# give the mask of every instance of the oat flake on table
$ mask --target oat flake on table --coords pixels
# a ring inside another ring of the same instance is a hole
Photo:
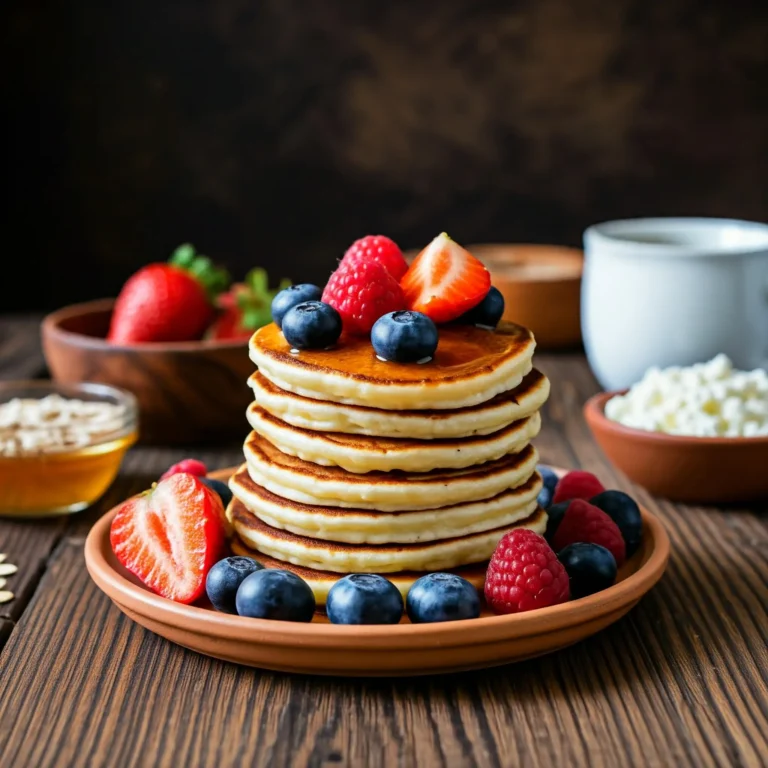
[[[18,569],[16,565],[9,563],[0,563],[0,576],[8,576],[12,575],[16,573]]]
[[[14,594],[9,591],[0,591],[0,604],[6,603],[12,601],[14,598]]]

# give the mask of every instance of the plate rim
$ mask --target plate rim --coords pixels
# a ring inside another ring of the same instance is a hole
[[[104,547],[110,550],[109,530],[117,505],[101,516],[88,533],[84,549],[86,567],[97,587],[119,606],[163,624],[212,637],[220,637],[257,644],[323,647],[339,651],[360,650],[362,643],[367,651],[408,649],[416,641],[422,651],[425,646],[445,648],[467,645],[467,630],[472,631],[472,645],[490,644],[509,639],[548,634],[597,619],[627,605],[633,605],[660,580],[670,559],[671,545],[668,534],[658,517],[640,505],[649,552],[637,570],[612,587],[579,600],[517,614],[491,616],[440,623],[383,625],[338,625],[317,622],[299,623],[250,618],[218,612],[209,608],[174,602],[135,584],[112,567],[105,554]],[[210,474],[226,475],[230,468]]]

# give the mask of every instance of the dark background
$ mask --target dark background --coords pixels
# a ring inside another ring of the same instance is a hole
[[[188,240],[241,276],[250,266],[266,265],[275,278],[322,281],[348,243],[369,231],[389,234],[405,248],[421,246],[443,229],[461,242],[494,241],[546,242],[580,245],[582,229],[596,220],[635,215],[718,215],[764,220],[768,213],[768,3],[695,0],[569,0],[394,2],[363,0],[149,0],[86,2],[12,2],[3,7],[1,42],[6,169],[0,309],[49,309],[71,301],[116,294],[125,277],[145,262],[165,259],[178,243]]]

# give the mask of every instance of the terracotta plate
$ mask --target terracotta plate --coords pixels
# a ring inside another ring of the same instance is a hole
[[[659,520],[643,508],[645,532],[642,548],[622,567],[617,584],[601,593],[562,605],[511,616],[497,616],[486,612],[479,619],[422,625],[411,625],[406,619],[397,626],[332,626],[322,615],[308,624],[253,619],[219,613],[209,607],[188,606],[172,602],[147,590],[117,562],[110,547],[109,530],[115,509],[103,516],[90,531],[84,548],[87,567],[97,586],[106,593],[123,613],[149,630],[194,651],[231,662],[278,671],[341,676],[405,676],[464,671],[509,663],[556,651],[596,633],[626,614],[662,576],[670,553],[670,542]]]

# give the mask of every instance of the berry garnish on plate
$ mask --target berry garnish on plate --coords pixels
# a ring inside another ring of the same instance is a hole
[[[547,526],[544,535],[547,541],[551,544],[555,533],[571,501],[566,501],[553,504],[546,508],[547,516]]]
[[[335,344],[341,334],[342,328],[342,321],[338,312],[329,304],[319,301],[307,301],[296,305],[287,311],[282,320],[282,332],[287,342],[295,349],[326,349]]]
[[[455,319],[474,307],[487,295],[491,286],[491,275],[482,263],[443,232],[420,252],[400,281],[408,308],[425,314],[437,323],[444,323]]]
[[[239,616],[298,622],[311,622],[315,610],[316,604],[313,592],[307,583],[297,575],[287,570],[275,569],[264,569],[255,571],[244,579],[237,591],[236,598],[236,609]]]
[[[247,340],[257,330],[270,322],[272,317],[271,306],[275,296],[287,289],[290,284],[287,279],[283,279],[277,289],[269,290],[267,272],[261,268],[255,268],[248,273],[243,282],[234,284],[229,291],[218,297],[219,315],[205,333],[205,339],[216,340]]]
[[[322,290],[318,286],[305,283],[286,287],[275,296],[271,304],[271,313],[272,319],[279,328],[282,328],[282,322],[285,315],[291,308],[301,303],[309,301],[320,301],[322,294]]]
[[[553,502],[557,503],[574,499],[582,499],[587,500],[600,493],[606,489],[595,475],[587,471],[574,470],[564,475],[557,484],[553,498]]]
[[[188,473],[200,477],[204,477],[208,472],[206,465],[202,461],[192,458],[187,458],[171,466],[161,475],[160,480],[164,480],[174,474],[181,473]]]
[[[422,313],[406,310],[399,310],[380,317],[373,326],[371,333],[372,346],[380,359],[402,363],[428,361],[434,356],[438,342],[438,331],[434,322]]]
[[[477,618],[480,614],[480,600],[476,589],[471,583],[455,574],[447,573],[431,573],[420,578],[410,587],[406,601],[406,611],[412,623],[430,623]]]
[[[357,335],[368,335],[374,324],[382,315],[406,308],[405,298],[398,282],[381,263],[357,258],[346,263],[342,262],[329,279],[322,294],[322,300],[335,308],[341,316],[345,333]]]
[[[572,499],[568,505],[563,516],[552,537],[552,546],[558,552],[570,544],[579,542],[599,544],[609,550],[614,557],[619,568],[626,560],[626,546],[620,530],[615,522],[601,509],[582,499]]]
[[[369,235],[355,241],[346,251],[339,265],[345,265],[359,260],[368,261],[375,261],[381,264],[395,280],[399,281],[408,269],[408,265],[398,245],[388,237],[381,235]]]
[[[564,567],[558,560],[555,553],[543,537],[533,531],[521,528],[512,530],[503,536],[497,545],[489,563],[484,589],[486,601],[494,612],[502,614],[518,613],[567,602],[570,595],[569,579]]]
[[[626,556],[631,557],[637,550],[641,544],[643,528],[642,517],[639,506],[628,494],[618,490],[606,490],[590,499],[590,503],[606,512],[617,525],[623,536],[626,546]]]
[[[183,245],[176,249],[169,262],[149,264],[132,275],[126,282],[120,292],[114,306],[107,340],[117,344],[190,341],[200,339],[214,318],[216,297],[230,285],[230,277],[226,271],[215,266],[208,257],[196,254],[192,245]]]
[[[221,480],[205,477],[201,477],[200,479],[205,485],[218,494],[225,509],[228,506],[232,499],[233,495],[227,483]]]
[[[326,612],[331,623],[355,625],[386,624],[398,624],[402,616],[404,607],[402,596],[398,589],[387,579],[377,574],[350,574],[336,582],[329,591],[326,604]]]
[[[503,315],[505,307],[505,301],[502,295],[497,288],[492,286],[485,297],[474,307],[466,312],[458,318],[458,322],[492,328],[496,328]]]
[[[551,469],[545,466],[538,466],[537,470],[543,481],[543,486],[537,498],[538,505],[546,510],[552,503],[555,489],[559,479],[557,474]]]
[[[205,579],[212,566],[223,555],[226,545],[226,530],[224,526],[224,509],[219,496],[207,487],[196,476],[186,473],[177,473],[161,481],[150,490],[125,501],[119,506],[111,525],[110,542],[118,561],[151,589],[166,598],[183,603],[191,603],[201,596],[205,588]]]
[[[617,572],[617,567],[615,559],[610,551],[602,546],[592,543],[577,542],[569,545],[559,552],[557,556],[568,574],[570,582],[571,599],[577,599],[593,594],[609,587],[615,583]]]
[[[232,556],[219,561],[213,565],[206,578],[206,593],[212,605],[219,611],[231,614],[236,614],[236,594],[241,584],[247,576],[263,568],[262,564],[252,558],[241,556]]]

